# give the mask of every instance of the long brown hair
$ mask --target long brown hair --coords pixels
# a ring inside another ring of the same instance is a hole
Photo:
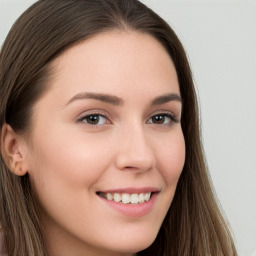
[[[186,145],[186,157],[183,171],[179,180],[173,201],[154,243],[148,248],[137,255],[174,256],[237,255],[231,235],[216,202],[206,167],[201,142],[197,100],[190,69],[185,52],[177,36],[167,23],[150,9],[137,0],[40,0],[23,13],[13,26],[6,39],[0,54],[0,117],[1,131],[4,123],[8,124],[18,133],[28,132],[31,125],[32,106],[47,89],[47,79],[51,72],[50,65],[52,61],[66,49],[77,43],[102,32],[115,29],[136,31],[149,34],[158,40],[165,48],[174,63],[178,77],[183,106],[181,123]],[[42,234],[37,212],[37,203],[30,184],[28,175],[18,177],[11,173],[4,161],[3,152],[1,152],[0,179],[0,222],[4,235],[7,252],[10,256],[46,256],[47,252],[43,241]]]

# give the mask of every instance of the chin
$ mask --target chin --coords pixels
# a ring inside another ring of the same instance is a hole
[[[156,237],[157,236],[150,234],[145,235],[147,236],[144,235],[140,237],[137,236],[129,238],[124,238],[116,240],[114,245],[112,244],[113,251],[117,251],[121,253],[129,254],[133,254],[146,249],[147,248],[155,241]]]

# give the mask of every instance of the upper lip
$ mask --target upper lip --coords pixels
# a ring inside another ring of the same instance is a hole
[[[104,190],[98,191],[96,192],[107,193],[130,193],[128,194],[137,193],[144,193],[151,192],[151,193],[155,192],[159,192],[161,190],[155,187],[127,187],[125,188],[119,188]]]

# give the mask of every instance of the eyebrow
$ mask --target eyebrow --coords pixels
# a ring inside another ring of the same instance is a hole
[[[113,95],[98,93],[93,93],[81,92],[83,93],[79,93],[74,96],[68,101],[66,105],[70,104],[70,103],[75,101],[77,100],[92,99],[101,101],[107,103],[117,106],[122,105],[124,101],[122,99],[117,97]]]
[[[151,106],[159,105],[167,103],[171,101],[175,101],[182,102],[181,98],[178,94],[174,93],[170,93],[162,95],[158,97],[157,97],[152,101]]]
[[[99,93],[95,93],[81,92],[83,93],[79,93],[72,97],[66,104],[67,105],[77,100],[91,99],[98,100],[103,102],[108,103],[112,105],[119,106],[124,104],[124,100],[116,96],[107,94]],[[171,101],[175,101],[182,102],[181,98],[178,94],[174,93],[168,93],[154,98],[150,105],[153,106],[164,104]]]

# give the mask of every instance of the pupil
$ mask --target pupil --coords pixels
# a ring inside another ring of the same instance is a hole
[[[164,120],[164,116],[160,115],[158,115],[154,117],[154,122],[157,123],[162,124]]]
[[[87,121],[90,123],[95,124],[97,124],[99,121],[99,116],[93,115],[91,116],[89,116]]]

